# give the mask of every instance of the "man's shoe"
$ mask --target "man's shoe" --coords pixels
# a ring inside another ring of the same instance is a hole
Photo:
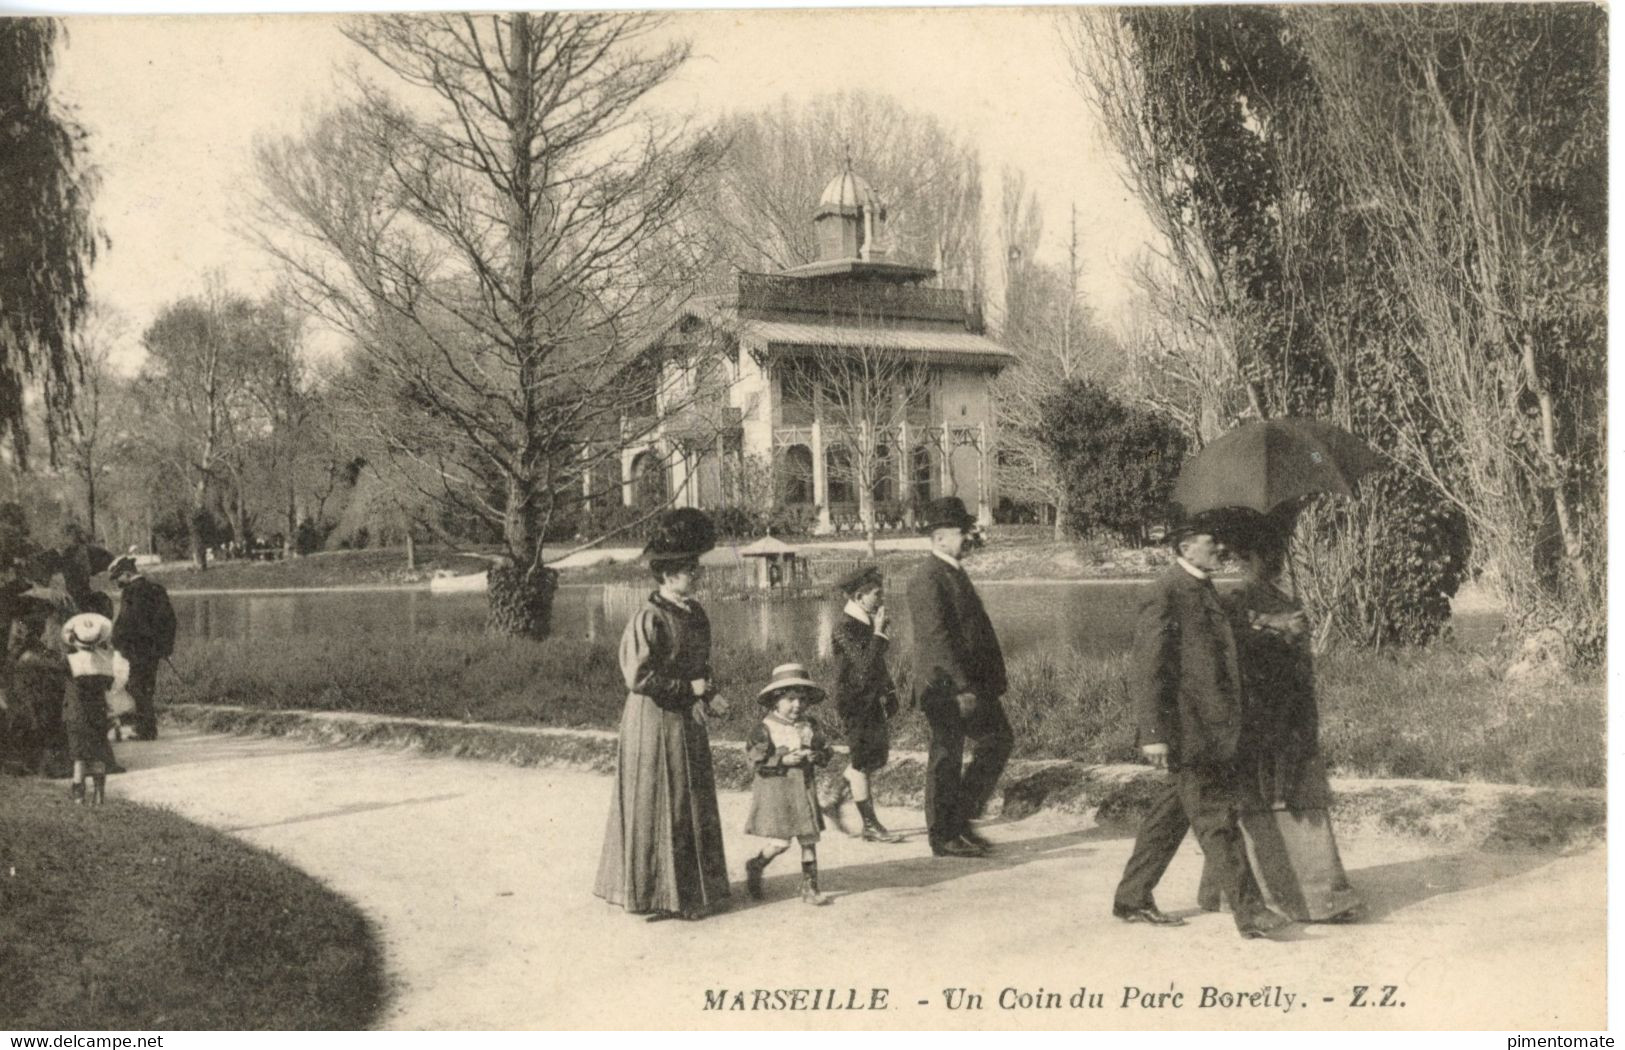
[[[979,858],[985,855],[982,851],[961,839],[958,838],[941,842],[932,843],[932,851],[935,856],[943,856],[965,858]]]
[[[1245,939],[1267,938],[1290,928],[1294,925],[1293,921],[1272,911],[1265,909],[1238,925],[1238,933]]]
[[[993,852],[995,848],[993,844],[968,827],[959,838],[980,850],[985,854]]]
[[[1185,921],[1177,916],[1171,916],[1161,912],[1153,903],[1135,907],[1125,907],[1113,904],[1113,916],[1129,923],[1145,923],[1157,926],[1173,927],[1185,925]]]

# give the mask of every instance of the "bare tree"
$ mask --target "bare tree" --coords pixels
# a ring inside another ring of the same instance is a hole
[[[1017,355],[1018,361],[1000,374],[993,388],[1000,438],[999,463],[1001,490],[1019,502],[1053,510],[1054,538],[1061,539],[1067,527],[1067,492],[1063,475],[1036,421],[1041,418],[1044,399],[1067,381],[1085,374],[1104,379],[1111,366],[1104,335],[1093,323],[1079,293],[1080,254],[1074,213],[1070,227],[1068,255],[1065,269],[1041,263],[1036,257],[1043,230],[1042,214],[1021,173],[1009,170],[1004,173],[1001,218],[1004,300],[998,327],[1002,343]]]
[[[895,257],[936,267],[944,286],[978,287],[981,283],[980,218],[982,195],[979,155],[934,119],[909,110],[885,96],[859,91],[822,96],[796,107],[785,101],[767,110],[730,115],[719,124],[719,137],[729,145],[704,209],[704,227],[716,240],[717,277],[727,276],[726,266],[772,272],[816,260],[819,250],[810,215],[825,185],[847,165],[868,182],[888,208],[888,232]]]
[[[183,299],[164,308],[141,338],[149,356],[137,381],[137,395],[143,407],[143,426],[138,438],[186,482],[189,494],[188,531],[193,561],[201,569],[207,566],[201,527],[210,496],[229,460],[237,454],[243,419],[249,409],[247,394],[256,311],[253,302],[225,291],[215,280],[203,296]]]
[[[1391,406],[1400,460],[1467,516],[1482,557],[1528,627],[1555,626],[1599,658],[1603,616],[1606,257],[1606,16],[1593,7],[1528,5],[1490,11],[1444,8],[1325,12],[1293,21],[1324,87],[1330,143],[1373,229],[1373,240],[1398,290],[1394,321],[1419,381],[1418,397]]]
[[[556,514],[578,496],[592,448],[613,455],[611,440],[635,390],[624,379],[643,342],[691,288],[698,259],[681,223],[693,189],[717,157],[711,142],[639,115],[639,106],[688,57],[687,45],[645,46],[662,20],[643,14],[499,14],[360,18],[345,32],[389,73],[401,95],[358,77],[356,103],[329,114],[299,139],[265,144],[257,154],[266,214],[264,241],[285,262],[307,304],[351,334],[391,395],[414,411],[381,414],[404,428],[386,438],[394,456],[417,464],[404,475],[443,505],[483,521],[501,537],[504,555],[489,575],[492,629],[537,638],[547,634],[556,573],[545,565],[543,541]]]
[[[73,347],[80,366],[79,390],[67,414],[67,425],[60,441],[63,462],[76,479],[83,483],[89,536],[97,536],[98,488],[101,478],[120,457],[121,446],[129,440],[124,409],[128,388],[109,361],[111,351],[126,329],[125,319],[106,308],[92,305],[88,317],[73,334]]]
[[[1159,126],[1201,124],[1202,113],[1149,112],[1152,94],[1146,85],[1145,61],[1181,62],[1178,42],[1152,56],[1142,53],[1118,9],[1073,10],[1058,17],[1077,89],[1100,118],[1105,135],[1118,155],[1122,180],[1135,193],[1162,239],[1156,248],[1148,248],[1136,268],[1136,280],[1142,290],[1139,338],[1127,347],[1136,360],[1133,381],[1138,399],[1179,421],[1197,445],[1218,435],[1238,418],[1263,415],[1259,392],[1242,368],[1246,348],[1260,337],[1259,313],[1246,299],[1230,261],[1210,243],[1203,226],[1204,197],[1191,191],[1192,184],[1214,178],[1204,165],[1171,149],[1159,135]],[[1183,95],[1177,102],[1188,109],[1206,104],[1200,99]],[[1194,46],[1187,31],[1185,51]]]

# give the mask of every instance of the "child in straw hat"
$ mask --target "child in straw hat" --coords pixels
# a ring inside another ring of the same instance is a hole
[[[107,736],[109,727],[107,693],[113,679],[112,621],[98,613],[86,612],[74,616],[63,625],[62,640],[68,650],[68,665],[74,680],[74,695],[66,709],[69,750],[73,768],[71,790],[74,802],[86,803],[86,775],[90,776],[92,787],[89,801],[98,805],[104,801],[107,770],[115,761]]]
[[[816,797],[816,769],[828,764],[833,752],[819,724],[805,714],[805,709],[824,700],[824,691],[808,678],[804,665],[789,662],[774,669],[772,680],[761,690],[757,702],[770,712],[754,729],[747,743],[747,752],[755,766],[752,802],[745,833],[771,840],[746,864],[748,893],[757,900],[763,896],[762,877],[769,862],[790,848],[791,838],[800,842],[802,865],[801,900],[810,905],[825,905],[830,899],[818,889],[816,845],[823,823]]]

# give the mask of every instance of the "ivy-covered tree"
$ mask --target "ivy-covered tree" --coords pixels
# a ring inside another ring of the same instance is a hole
[[[1029,432],[1047,446],[1065,489],[1071,531],[1080,536],[1104,528],[1143,542],[1148,526],[1163,517],[1172,485],[1184,458],[1187,441],[1171,420],[1118,398],[1097,382],[1077,377],[1060,384],[1040,402],[1038,415]]]

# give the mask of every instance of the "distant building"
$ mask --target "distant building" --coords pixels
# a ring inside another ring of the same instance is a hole
[[[805,509],[820,534],[856,527],[865,506],[855,474],[872,474],[872,502],[878,522],[895,525],[909,521],[913,506],[940,495],[957,494],[987,524],[995,498],[996,431],[989,383],[1015,356],[985,335],[980,306],[963,290],[927,286],[936,271],[887,258],[886,209],[863,179],[848,168],[828,183],[813,214],[820,252],[818,260],[775,274],[739,273],[733,293],[694,300],[653,342],[646,360],[659,363],[660,381],[643,408],[622,421],[618,479],[604,471],[585,481],[589,491],[617,486],[624,504],[718,507],[742,502],[752,470],[770,472],[778,504]],[[879,426],[855,422],[846,392],[829,386],[859,361],[907,362],[895,375],[899,408]],[[854,469],[854,450],[865,460],[871,469]]]

